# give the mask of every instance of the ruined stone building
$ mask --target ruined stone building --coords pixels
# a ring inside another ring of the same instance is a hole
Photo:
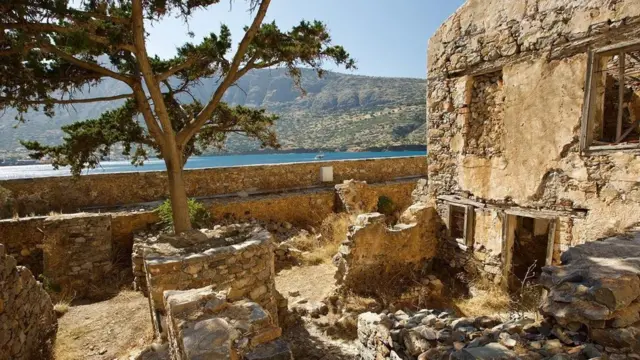
[[[560,253],[572,246],[622,232],[640,221],[640,0],[469,0],[441,26],[430,40],[428,54],[428,192],[446,226],[449,249],[456,248],[452,262],[462,266],[472,262],[496,278],[522,278],[532,264],[540,265],[558,262]]]

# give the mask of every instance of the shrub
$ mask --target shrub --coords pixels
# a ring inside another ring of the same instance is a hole
[[[212,222],[212,218],[211,215],[205,206],[200,202],[195,199],[189,199],[188,202],[189,214],[192,225],[195,228],[206,228],[210,226]],[[171,204],[171,200],[165,200],[157,209],[161,224],[163,224],[167,230],[171,230],[173,227],[173,220]]]
[[[379,197],[377,205],[377,211],[382,214],[390,216],[391,215],[395,212],[395,205],[393,201],[388,197],[383,195]]]

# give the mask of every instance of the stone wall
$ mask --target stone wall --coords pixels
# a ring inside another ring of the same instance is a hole
[[[278,311],[275,293],[274,246],[269,233],[258,228],[241,236],[248,236],[247,240],[233,245],[216,247],[207,241],[191,248],[177,248],[161,239],[144,250],[144,266],[154,327],[158,336],[164,334],[166,329],[159,329],[157,324],[163,324],[166,311],[163,302],[163,293],[168,290],[187,290],[210,286],[217,290],[231,289],[227,299],[234,301],[247,298],[258,303],[277,320]]]
[[[288,193],[259,196],[239,197],[232,197],[207,201],[207,205],[212,216],[215,220],[236,221],[244,221],[250,219],[280,223],[287,222],[297,226],[318,225],[330,214],[334,211],[335,203],[335,193],[330,189],[321,189],[317,190],[310,190]]]
[[[230,167],[193,170],[185,170],[185,179],[187,192],[190,197],[206,197],[223,194],[262,192],[307,188],[328,185],[320,181],[320,167],[333,166],[333,181],[330,185],[351,179],[367,181],[371,183],[387,181],[407,177],[425,176],[426,170],[426,157],[405,157],[398,158],[332,161],[305,163]],[[129,173],[82,176],[78,178],[66,177],[56,177],[0,181],[0,189],[6,198],[0,205],[2,217],[11,217],[15,212],[23,215],[31,213],[43,214],[52,211],[74,212],[91,207],[112,207],[160,200],[168,197],[168,189],[166,177],[164,172]]]
[[[43,224],[44,240],[43,246],[44,252],[44,278],[53,286],[60,287],[53,292],[78,298],[91,297],[101,297],[105,290],[103,286],[107,285],[106,276],[112,271],[112,255],[111,216],[96,214],[79,214],[75,215],[56,216],[47,218]]]
[[[640,33],[640,3],[633,0],[553,0],[549,1],[469,0],[444,23],[430,40],[428,58],[428,193],[432,202],[442,195],[455,195],[478,202],[507,208],[512,207],[570,212],[587,212],[584,218],[558,219],[555,260],[562,248],[621,232],[640,221],[640,149],[583,151],[580,142],[590,50],[617,44],[637,38]],[[475,241],[481,244],[494,243],[492,239],[476,234]],[[445,207],[437,206],[442,218],[446,219]]]
[[[49,296],[27,268],[20,266],[16,266],[16,261],[13,257],[6,255],[4,245],[0,244],[0,360],[20,360],[43,359],[48,358],[51,352],[57,329],[57,319],[53,309],[53,305]]]
[[[16,219],[0,220],[0,238],[5,246],[7,253],[16,259],[19,265],[26,266],[35,276],[39,276],[42,272],[43,268],[43,245],[44,233],[42,231],[46,217],[32,217],[24,219]]]
[[[372,286],[380,286],[381,276],[400,271],[408,274],[412,271],[420,270],[431,259],[436,256],[438,245],[436,234],[437,226],[435,222],[436,216],[435,209],[418,204],[410,207],[403,215],[399,223],[391,227],[386,224],[384,215],[377,213],[359,215],[354,224],[350,229],[346,240],[341,246],[338,254],[334,260],[338,265],[338,271],[336,275],[339,284],[350,290],[361,292]]]

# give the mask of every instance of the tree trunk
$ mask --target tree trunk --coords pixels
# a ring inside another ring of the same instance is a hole
[[[169,183],[170,196],[173,216],[174,229],[175,235],[193,229],[189,215],[188,202],[183,175],[183,163],[179,152],[175,148],[172,152],[171,149],[165,157],[165,163],[167,167],[167,172]]]

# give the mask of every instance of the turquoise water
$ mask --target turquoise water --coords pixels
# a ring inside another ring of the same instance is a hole
[[[427,155],[422,151],[391,151],[387,152],[333,152],[325,153],[325,157],[321,160],[315,160],[317,154],[313,153],[267,154],[233,155],[198,157],[193,157],[188,160],[185,166],[186,169],[208,168],[248,165],[327,161],[353,159],[382,158]],[[0,179],[11,179],[58,176],[69,176],[71,172],[67,168],[54,170],[51,165],[40,165],[10,166],[0,167]],[[115,161],[103,162],[100,167],[92,170],[84,170],[86,174],[97,174],[148,171],[158,171],[165,170],[165,163],[161,160],[155,159],[147,162],[142,166],[137,167],[133,166],[127,161]]]

